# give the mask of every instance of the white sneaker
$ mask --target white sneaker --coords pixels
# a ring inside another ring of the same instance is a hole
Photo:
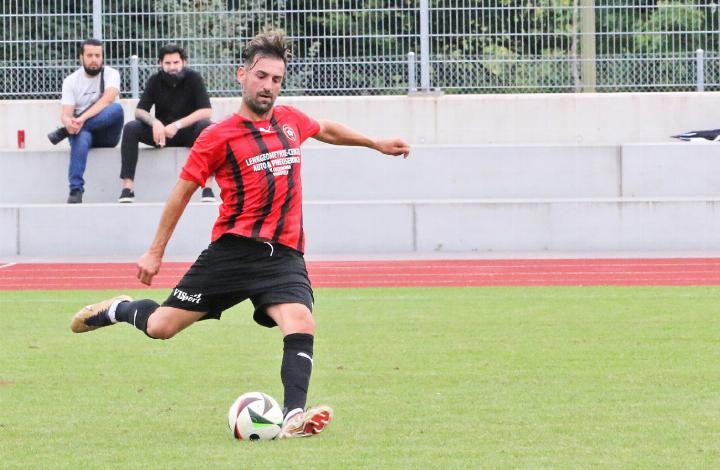
[[[309,408],[305,411],[299,408],[288,413],[285,419],[280,433],[279,438],[285,438],[306,437],[318,434],[327,426],[332,419],[333,415],[333,410],[329,406],[322,405]]]

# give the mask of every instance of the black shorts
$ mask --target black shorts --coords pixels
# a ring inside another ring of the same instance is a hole
[[[255,307],[254,319],[258,324],[268,327],[273,327],[277,325],[266,313],[267,306],[282,303],[302,303],[312,312],[313,306],[313,294],[302,253],[279,244],[272,244],[230,234],[226,234],[211,244],[202,252],[162,305],[198,312],[208,312],[202,319],[219,319],[223,311],[249,298]]]

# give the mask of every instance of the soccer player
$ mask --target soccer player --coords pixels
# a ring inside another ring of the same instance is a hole
[[[192,194],[214,172],[221,192],[220,214],[213,228],[211,244],[200,255],[161,306],[152,300],[133,301],[125,295],[82,308],[71,320],[72,332],[80,333],[122,322],[130,323],[151,338],[168,339],[200,319],[220,318],[221,312],[248,298],[254,303],[254,321],[265,327],[278,326],[284,338],[284,351],[280,373],[284,391],[284,420],[280,436],[284,438],[314,435],[322,431],[332,417],[332,409],[326,405],[305,409],[312,366],[315,323],[312,314],[313,296],[303,256],[304,242],[300,169],[302,158],[299,145],[310,137],[331,144],[369,147],[387,155],[408,157],[410,148],[402,139],[373,140],[335,122],[313,120],[295,107],[275,105],[286,71],[288,48],[283,31],[269,29],[259,34],[248,43],[242,56],[244,62],[237,72],[237,78],[242,87],[242,101],[238,113],[205,129],[192,148],[180,176],[166,204],[154,239],[149,249],[138,261],[138,278],[148,286],[159,271],[165,248]]]

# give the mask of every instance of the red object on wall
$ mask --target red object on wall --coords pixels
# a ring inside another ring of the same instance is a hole
[[[19,149],[24,149],[25,147],[25,131],[21,129],[22,130],[18,130],[17,137],[17,144]]]

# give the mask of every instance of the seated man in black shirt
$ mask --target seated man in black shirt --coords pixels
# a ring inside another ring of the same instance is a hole
[[[187,55],[183,49],[174,44],[167,44],[160,49],[159,56],[160,70],[149,78],[135,111],[135,120],[127,123],[124,127],[121,146],[122,163],[121,167],[122,191],[118,202],[134,202],[133,186],[138,156],[138,142],[157,147],[191,147],[202,130],[209,125],[212,113],[210,100],[201,76],[193,70],[187,67]],[[209,182],[208,186],[202,189],[202,200],[206,202],[216,201]],[[155,118],[149,113],[154,104]]]

